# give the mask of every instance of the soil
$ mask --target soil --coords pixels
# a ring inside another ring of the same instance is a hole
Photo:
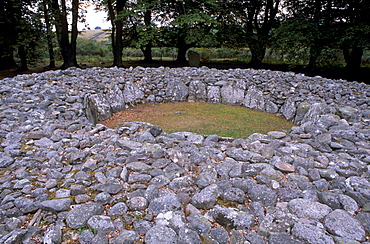
[[[315,69],[317,70],[310,70],[302,66],[293,66],[284,64],[278,65],[269,64],[253,65],[242,63],[234,63],[226,61],[222,63],[217,62],[201,63],[201,66],[206,66],[210,68],[225,69],[233,69],[238,68],[245,69],[249,68],[256,69],[264,69],[280,71],[289,71],[297,73],[302,73],[308,76],[319,76],[332,79],[342,79],[350,81],[356,81],[365,83],[370,84],[370,68],[362,68],[358,71],[354,71],[336,68],[323,70]],[[44,62],[45,63],[29,64],[29,70],[20,72],[15,70],[10,70],[0,71],[0,79],[8,77],[12,77],[21,74],[40,73],[51,69],[47,67],[48,63]],[[148,63],[141,61],[131,62],[124,62],[125,67],[135,66],[150,67],[159,67],[161,66],[174,68],[175,67],[182,67],[187,66],[187,64],[183,64],[172,61],[155,61]],[[96,63],[83,64],[80,68],[88,68],[100,66],[101,67],[110,67],[110,64],[96,62]]]

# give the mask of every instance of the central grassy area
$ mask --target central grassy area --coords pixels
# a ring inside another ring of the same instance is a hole
[[[226,137],[241,138],[245,138],[254,133],[266,133],[270,131],[289,131],[293,124],[282,117],[265,112],[257,111],[238,106],[234,106],[221,104],[213,104],[196,102],[192,103],[186,102],[168,103],[144,104],[115,114],[109,119],[101,123],[112,128],[117,126],[121,123],[126,122],[138,121],[151,123],[160,127],[167,133],[180,132],[185,131],[208,135],[215,134]]]

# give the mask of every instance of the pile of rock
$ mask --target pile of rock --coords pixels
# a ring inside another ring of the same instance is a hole
[[[365,243],[370,233],[370,147],[369,108],[370,86],[355,82],[337,81],[316,77],[307,77],[299,74],[260,70],[219,70],[204,68],[138,68],[125,69],[72,69],[20,76],[0,80],[0,243],[136,243],[141,241],[148,243]],[[223,138],[216,135],[202,135],[186,132],[168,134],[155,125],[139,122],[125,123],[113,130],[97,123],[110,117],[112,113],[140,103],[177,101],[200,101],[232,104],[282,114],[297,125],[288,132],[270,132],[266,135],[254,134],[246,139]]]

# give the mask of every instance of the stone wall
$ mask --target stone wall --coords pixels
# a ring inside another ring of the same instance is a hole
[[[143,103],[170,102],[200,102],[219,103],[242,106],[253,109],[282,115],[287,119],[298,125],[311,120],[318,115],[327,114],[334,114],[350,122],[359,122],[362,118],[369,119],[370,115],[368,96],[370,92],[365,89],[366,85],[357,82],[349,83],[343,80],[334,81],[320,77],[308,77],[304,75],[287,72],[248,69],[244,70],[220,70],[205,68],[183,68],[175,69],[163,68],[155,69],[138,67],[134,69],[128,69],[120,81],[109,81],[93,93],[87,94],[85,100],[86,114],[90,121],[95,124],[108,118],[115,112]],[[362,93],[360,88],[364,88]]]

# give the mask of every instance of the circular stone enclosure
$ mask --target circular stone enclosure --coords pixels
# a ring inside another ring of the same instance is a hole
[[[171,231],[173,243],[185,231],[176,232],[178,225],[165,227],[156,225],[168,220],[167,215],[187,228],[193,223],[206,223],[206,233],[222,230],[226,242],[239,236],[267,242],[313,242],[318,238],[330,243],[350,237],[352,242],[364,242],[369,234],[367,225],[370,195],[370,86],[360,83],[274,71],[245,69],[223,70],[204,68],[137,68],[126,69],[116,68],[69,69],[5,78],[0,84],[0,162],[3,210],[1,215],[4,234],[0,242],[5,243],[15,239],[27,242],[30,236],[45,242],[56,236],[62,241],[87,237],[77,230],[86,226],[101,228],[96,236],[106,239],[116,235],[112,241],[122,242],[128,232],[124,227],[115,229],[115,220],[121,211],[130,214],[134,211],[145,216],[149,212],[151,227],[145,236],[135,229],[130,230],[130,242],[150,240],[152,233]],[[215,135],[207,136],[183,132],[168,134],[155,126],[140,122],[127,123],[113,130],[98,123],[118,111],[143,103],[196,101],[231,104],[282,115],[297,125],[292,127],[288,134],[276,132],[263,135],[256,133],[245,139],[222,138]],[[126,206],[104,211],[107,195],[111,196],[112,202],[131,196],[138,201],[128,201]],[[53,218],[40,229],[33,225],[32,215],[42,213]],[[247,211],[226,204],[232,202],[251,208]],[[191,209],[181,202],[178,193],[187,193],[180,198],[192,205]],[[63,232],[55,225],[55,221],[66,224]],[[89,192],[101,194],[99,199],[87,196]],[[202,234],[192,231],[195,240],[200,240]],[[198,214],[187,215],[189,209]],[[45,196],[52,192],[52,201]],[[210,215],[216,222],[208,221]],[[278,224],[270,219],[281,220]],[[266,212],[266,208],[275,210]],[[147,203],[148,211],[143,206]]]
[[[125,122],[132,122],[137,121],[149,123],[161,127],[166,133],[185,132],[190,132],[205,135],[217,135],[222,137],[241,138],[246,138],[254,133],[266,134],[271,131],[282,131],[286,132],[290,130],[294,123],[286,120],[283,116],[278,116],[266,112],[249,109],[244,107],[221,104],[214,104],[202,102],[178,102],[176,103],[149,103],[141,104],[114,114],[111,118],[100,123],[110,128],[115,128]]]
[[[205,68],[146,68],[138,67],[124,70],[126,76],[104,82],[93,88],[91,93],[85,95],[84,102],[87,117],[92,123],[96,124],[109,118],[115,113],[142,103],[181,102],[203,102],[236,105],[265,112],[283,115],[287,120],[292,121],[296,126],[312,120],[320,115],[329,114],[336,115],[350,122],[358,122],[369,117],[368,101],[366,92],[360,94],[361,87],[366,85],[362,83],[353,82],[349,83],[343,80],[335,81],[319,77],[308,77],[302,74],[297,74],[290,72],[245,69],[227,70],[221,70]]]

